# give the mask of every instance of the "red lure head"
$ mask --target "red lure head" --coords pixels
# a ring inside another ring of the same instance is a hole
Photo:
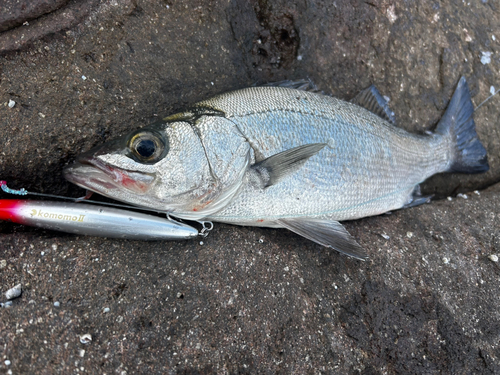
[[[22,205],[25,200],[15,199],[0,199],[0,220],[4,220],[19,223],[23,223],[22,216],[19,215],[18,210]],[[5,181],[0,181],[1,183]]]

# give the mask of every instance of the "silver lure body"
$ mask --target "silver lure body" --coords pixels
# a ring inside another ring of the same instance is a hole
[[[171,220],[132,211],[81,203],[75,203],[29,200],[17,200],[0,200],[0,218],[25,225],[83,235],[136,240],[177,240],[193,238],[198,236],[198,231],[191,226]]]
[[[196,104],[187,111],[170,116],[159,122],[89,151],[65,170],[65,178],[85,188],[127,203],[163,211],[180,218],[192,220],[209,220],[241,225],[275,227],[283,227],[321,244],[361,259],[366,257],[364,251],[339,222],[378,214],[423,202],[415,193],[418,184],[434,174],[444,172],[480,173],[488,169],[486,151],[477,137],[472,117],[473,109],[466,81],[462,77],[444,115],[433,134],[425,135],[411,134],[389,123],[393,116],[383,98],[373,86],[356,97],[357,103],[371,110],[332,97],[285,87],[254,87],[223,94]]]

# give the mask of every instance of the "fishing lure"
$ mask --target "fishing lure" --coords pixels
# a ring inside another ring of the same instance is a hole
[[[139,240],[175,240],[195,238],[199,235],[198,230],[188,225],[173,220],[168,217],[164,218],[128,210],[82,203],[15,199],[0,199],[0,220],[5,220],[25,225],[82,235]],[[0,181],[0,187],[4,192],[16,195],[40,194],[28,192],[24,189],[17,190],[8,188],[5,181]],[[204,222],[203,225],[204,229],[200,235],[204,236],[206,231]]]

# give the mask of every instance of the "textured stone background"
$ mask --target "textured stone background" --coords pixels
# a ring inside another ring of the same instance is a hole
[[[271,373],[500,373],[500,276],[499,264],[489,258],[500,253],[499,211],[500,177],[500,100],[497,96],[486,104],[475,115],[478,132],[489,153],[491,171],[476,176],[440,175],[427,182],[424,189],[440,198],[480,189],[480,195],[469,193],[467,199],[439,200],[424,206],[346,224],[349,230],[368,251],[371,259],[363,264],[284,231],[218,225],[205,241],[151,243],[79,237],[0,223],[0,284],[2,292],[21,282],[24,292],[10,307],[0,309],[0,373]],[[261,82],[309,77],[323,90],[346,100],[373,82],[390,100],[400,126],[416,133],[432,128],[442,115],[461,74],[467,77],[476,106],[490,95],[490,87],[500,88],[500,10],[494,1],[428,1],[412,2],[378,1],[192,1],[188,2],[115,0],[23,1],[0,1],[0,176],[14,188],[78,196],[83,192],[61,178],[61,169],[82,151],[215,94]],[[80,344],[80,335],[92,334],[91,344]]]

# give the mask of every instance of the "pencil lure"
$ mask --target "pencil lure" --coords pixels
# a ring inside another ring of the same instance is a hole
[[[188,239],[198,236],[197,229],[176,221],[136,212],[87,204],[49,201],[22,200],[16,199],[1,199],[0,204],[0,219],[25,225],[82,235],[139,240],[171,240]]]

